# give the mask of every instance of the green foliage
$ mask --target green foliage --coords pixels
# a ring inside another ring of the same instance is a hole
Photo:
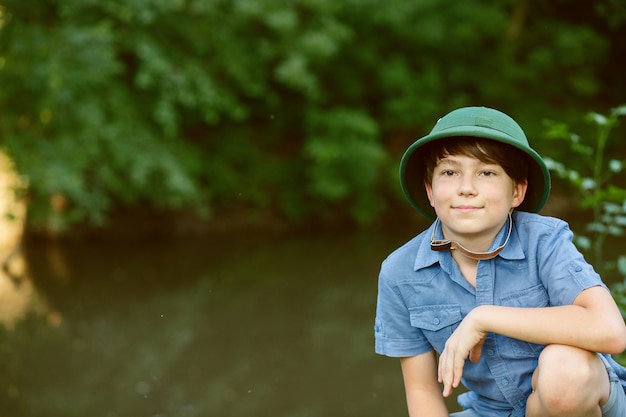
[[[310,180],[309,194],[330,201],[340,201],[349,198],[355,199],[351,212],[354,218],[362,222],[370,221],[376,213],[377,206],[375,202],[377,197],[372,185],[376,183],[379,174],[377,169],[385,158],[385,154],[379,143],[377,124],[366,113],[348,109],[336,109],[331,111],[310,113],[308,121],[308,140],[303,150],[309,164],[308,173]]]
[[[114,208],[145,203],[168,210],[192,207],[204,213],[234,204],[276,211],[292,219],[331,218],[348,214],[359,223],[372,220],[398,185],[380,174],[397,165],[397,154],[432,125],[433,121],[454,107],[475,104],[494,106],[512,114],[525,126],[547,112],[561,114],[566,119],[591,102],[625,96],[619,70],[606,70],[620,52],[624,19],[617,2],[605,0],[592,6],[573,0],[561,1],[565,8],[540,5],[528,10],[526,1],[480,2],[377,0],[336,2],[332,0],[4,0],[0,9],[0,145],[10,155],[28,185],[29,217],[35,227],[62,228],[86,219],[101,225]],[[580,20],[579,10],[590,16]]]
[[[586,121],[595,128],[595,135],[591,137],[582,137],[571,132],[565,123],[547,122],[547,137],[552,140],[563,141],[575,156],[569,158],[567,163],[558,162],[552,159],[546,158],[549,167],[557,176],[569,182],[576,193],[572,200],[577,201],[581,208],[591,211],[591,220],[587,223],[586,234],[577,233],[575,239],[581,249],[591,251],[594,265],[602,276],[614,271],[623,277],[622,281],[612,286],[612,293],[622,313],[626,318],[626,256],[619,254],[612,258],[606,259],[607,238],[622,238],[626,230],[626,183],[624,177],[624,165],[626,161],[622,156],[623,152],[609,152],[611,133],[618,127],[620,118],[626,116],[626,104],[611,109],[608,115],[593,112],[587,114]],[[626,358],[621,359],[626,363]]]
[[[617,127],[620,117],[626,116],[626,104],[612,109],[608,115],[591,112],[586,115],[586,121],[595,128],[595,136],[584,138],[570,131],[566,123],[546,122],[547,138],[551,140],[564,141],[573,154],[565,164],[546,157],[546,162],[551,170],[559,177],[570,183],[578,195],[575,199],[582,209],[589,209],[592,213],[592,219],[587,225],[587,232],[591,234],[591,238],[577,234],[577,242],[582,248],[592,250],[594,257],[594,264],[602,270],[607,271],[616,266],[614,262],[607,262],[603,259],[605,240],[610,236],[622,236],[626,225],[626,190],[623,175],[619,178],[619,174],[623,174],[623,168],[626,161],[618,158],[618,154],[612,153],[615,157],[609,158],[608,146],[611,132]]]

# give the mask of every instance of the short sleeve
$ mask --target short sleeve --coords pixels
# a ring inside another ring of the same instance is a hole
[[[539,269],[541,279],[549,294],[550,305],[571,305],[579,294],[586,289],[596,286],[606,287],[592,265],[585,260],[582,254],[573,243],[573,234],[565,222],[559,221],[552,233],[546,234],[540,243],[538,251]]]
[[[411,325],[410,313],[405,301],[397,286],[389,283],[386,276],[384,265],[379,276],[378,293],[375,323],[375,353],[393,357],[405,357],[417,355],[432,350],[432,348],[420,329]]]

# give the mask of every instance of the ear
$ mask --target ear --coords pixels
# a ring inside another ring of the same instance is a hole
[[[524,180],[523,182],[517,183],[514,184],[513,193],[513,198],[511,208],[515,208],[522,204],[524,200],[525,196],[528,186],[528,181]]]
[[[424,183],[428,199],[430,203],[430,205],[434,207],[433,204],[433,200],[432,185],[429,183],[426,182]]]

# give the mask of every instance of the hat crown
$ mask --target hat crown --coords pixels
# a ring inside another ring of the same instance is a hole
[[[490,108],[482,107],[467,107],[459,109],[453,111],[438,120],[430,133],[431,135],[440,133],[445,134],[445,130],[452,129],[477,127],[487,129],[486,134],[488,130],[496,131],[508,136],[514,141],[524,145],[528,147],[529,142],[522,129],[517,122],[507,115],[499,111]]]

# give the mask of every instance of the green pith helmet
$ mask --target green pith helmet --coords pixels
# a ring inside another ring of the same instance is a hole
[[[466,107],[452,111],[440,119],[429,134],[415,141],[405,152],[400,163],[400,181],[403,192],[410,203],[421,214],[431,219],[435,219],[435,213],[428,200],[424,183],[424,175],[423,146],[438,139],[457,137],[475,137],[495,140],[512,146],[526,153],[532,162],[529,168],[528,187],[524,201],[517,209],[524,211],[537,212],[544,206],[550,191],[550,176],[548,168],[539,154],[531,148],[522,128],[509,116],[497,110],[484,107]]]

